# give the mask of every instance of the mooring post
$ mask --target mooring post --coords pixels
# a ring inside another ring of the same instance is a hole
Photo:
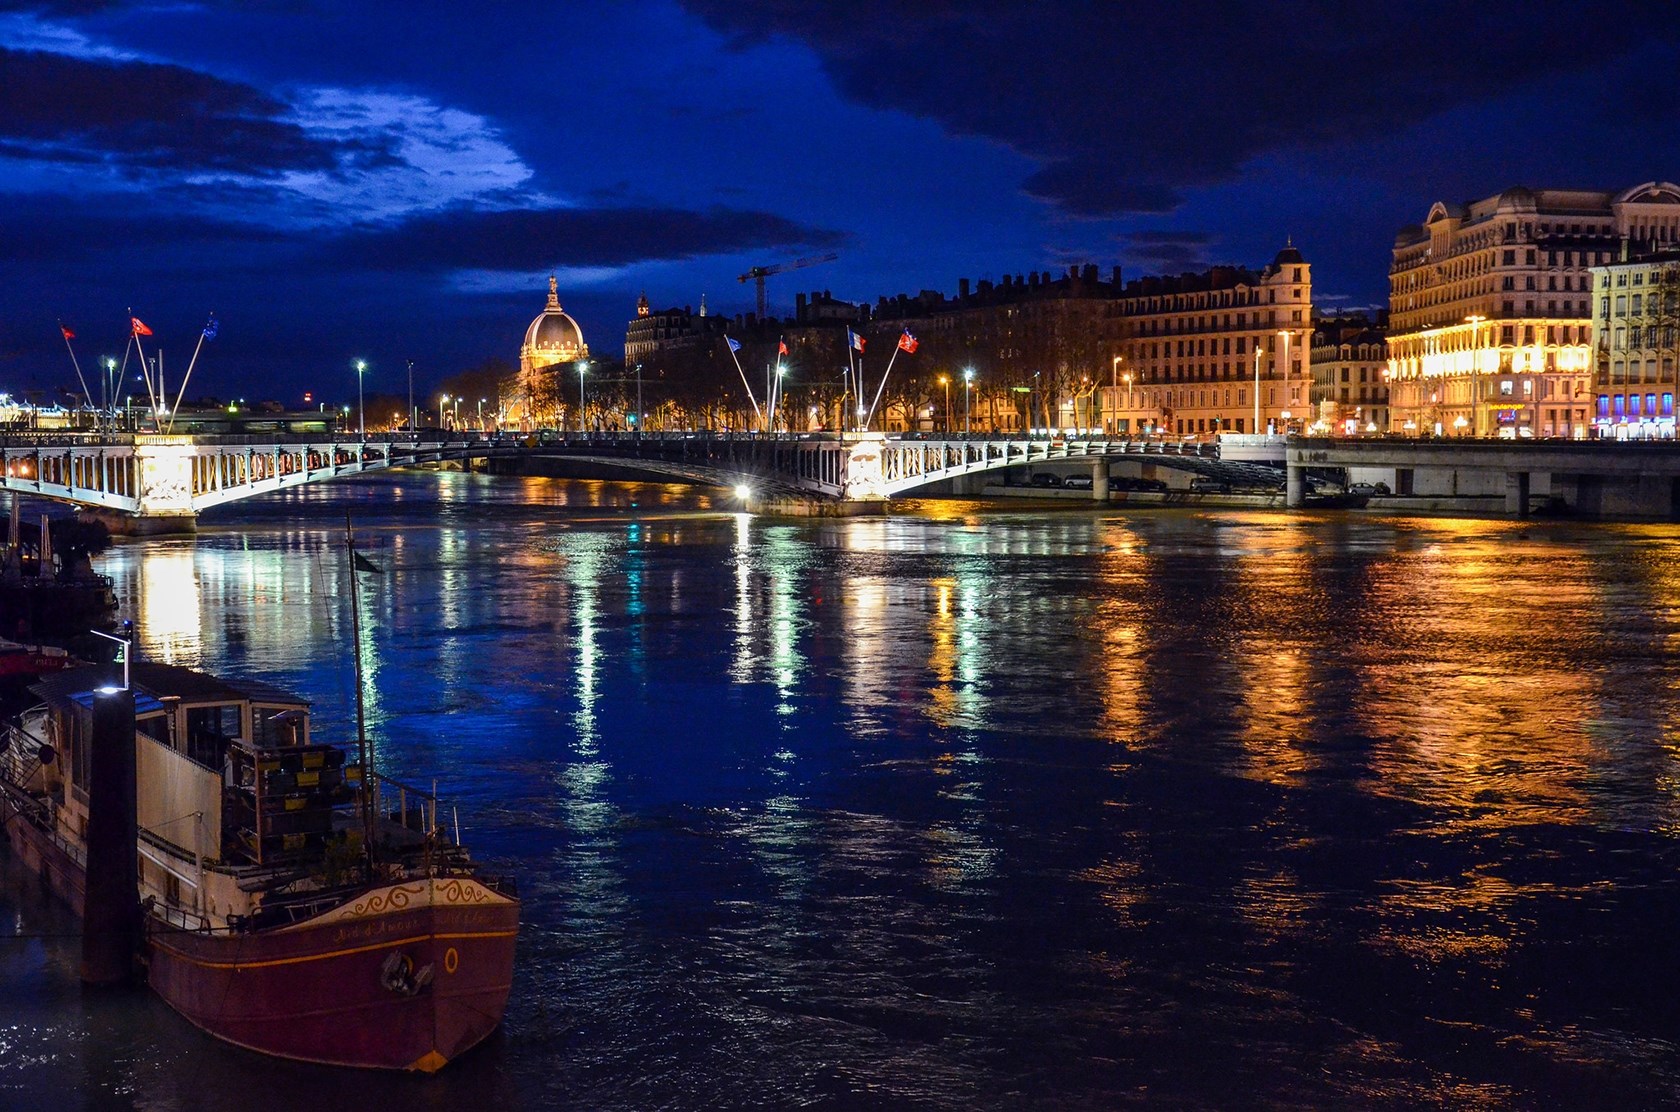
[[[135,703],[132,690],[110,686],[94,693],[90,753],[90,766],[81,973],[83,984],[102,986],[126,984],[131,980],[140,937],[141,913],[138,897],[137,855]]]

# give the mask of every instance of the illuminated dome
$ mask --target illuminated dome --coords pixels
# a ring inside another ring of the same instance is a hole
[[[555,364],[587,358],[588,350],[576,321],[562,309],[558,300],[556,277],[550,276],[548,302],[543,312],[532,321],[526,332],[520,354],[522,369],[527,371]]]

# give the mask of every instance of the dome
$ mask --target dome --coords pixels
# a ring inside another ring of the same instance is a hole
[[[551,276],[547,307],[531,323],[526,332],[522,349],[522,358],[530,365],[548,365],[587,357],[588,351],[577,322],[561,308],[558,299],[556,278]]]
[[[1278,252],[1273,261],[1273,266],[1281,268],[1286,265],[1302,265],[1305,261],[1300,251],[1293,247],[1292,242],[1283,249]]]

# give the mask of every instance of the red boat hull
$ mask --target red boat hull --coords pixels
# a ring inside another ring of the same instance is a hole
[[[173,929],[153,920],[149,926],[149,982],[186,1019],[216,1037],[264,1053],[323,1064],[434,1071],[480,1042],[500,1023],[510,989],[520,904],[466,878],[409,881],[372,890],[320,917],[292,926],[255,932],[208,933]]]

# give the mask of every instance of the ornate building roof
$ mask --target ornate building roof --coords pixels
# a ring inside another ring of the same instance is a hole
[[[576,321],[561,308],[557,294],[557,278],[551,275],[547,305],[542,313],[532,321],[526,332],[520,354],[521,368],[527,370],[587,358],[589,351]]]

